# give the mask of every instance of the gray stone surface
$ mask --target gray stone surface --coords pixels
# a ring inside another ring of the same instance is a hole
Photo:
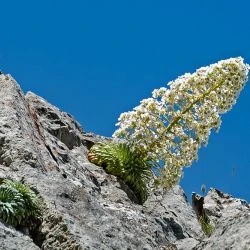
[[[1,238],[0,245],[0,249],[3,250],[14,250],[18,249],[33,250],[39,250],[40,248],[36,246],[30,238],[30,237],[27,236],[9,227],[8,227],[0,222],[0,240]]]
[[[0,79],[0,178],[8,177],[17,180],[21,180],[28,184],[40,194],[45,203],[44,208],[43,221],[36,235],[33,235],[34,242],[42,249],[154,249],[194,249],[195,245],[201,246],[201,241],[209,247],[213,236],[207,241],[201,229],[195,214],[188,202],[182,189],[178,186],[166,193],[159,191],[152,194],[143,206],[136,204],[130,200],[128,193],[129,188],[113,176],[108,174],[101,168],[89,162],[87,158],[88,149],[95,143],[107,139],[103,137],[84,132],[80,126],[71,115],[61,111],[42,98],[30,92],[24,96],[19,86],[11,76],[1,74]],[[6,247],[5,249],[14,249],[5,237],[5,233],[0,233],[0,239]],[[25,236],[23,240],[30,244],[32,237]],[[17,245],[15,249],[24,249],[21,245]],[[12,229],[18,235],[22,234]],[[243,219],[241,223],[245,223]]]
[[[210,249],[219,250],[223,249],[246,250],[250,250],[250,207],[248,203],[244,200],[235,198],[216,189],[211,189],[208,194],[204,199],[204,203],[203,208],[205,212],[208,216],[214,226],[215,230],[211,237],[206,239],[195,248],[193,248],[199,250],[203,249],[210,250]]]
[[[19,86],[10,75],[0,75],[0,169],[1,175],[21,180],[35,188],[43,198],[46,204],[40,232],[43,240],[39,242],[41,249],[165,249],[176,249],[175,245],[180,239],[180,244],[186,244],[185,240],[194,244],[193,238],[199,238],[202,234],[199,224],[180,187],[176,188],[165,194],[159,192],[151,197],[143,206],[132,203],[127,194],[128,188],[122,183],[117,181],[116,177],[106,174],[102,168],[88,162],[87,157],[88,150],[95,142],[107,139],[103,137],[85,133],[71,115],[61,111],[41,98],[30,92],[24,96]]]

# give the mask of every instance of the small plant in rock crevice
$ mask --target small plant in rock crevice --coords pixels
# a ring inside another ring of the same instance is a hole
[[[35,192],[30,189],[27,185],[21,183],[5,179],[0,185],[0,220],[15,227],[21,225],[25,221],[39,217],[41,214],[41,210],[40,201]]]
[[[12,187],[11,187],[4,184],[0,186],[0,219],[7,224],[16,225],[21,221],[24,208],[23,206],[23,202],[24,202],[21,196],[17,191],[17,190]]]
[[[209,218],[208,218],[204,212],[203,212],[199,219],[200,224],[203,231],[206,236],[210,237],[213,232],[214,232],[214,228],[210,222]]]

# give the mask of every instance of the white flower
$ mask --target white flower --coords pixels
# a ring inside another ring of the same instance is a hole
[[[244,64],[243,59],[239,57],[220,61],[207,67],[202,67],[192,74],[185,74],[168,84],[169,89],[163,87],[159,89],[155,89],[152,94],[152,98],[142,100],[139,106],[135,107],[133,111],[122,113],[120,116],[117,124],[119,127],[115,132],[113,136],[123,138],[133,145],[144,148],[148,155],[156,161],[163,161],[165,165],[161,172],[159,179],[160,184],[165,187],[170,187],[178,182],[182,174],[182,168],[189,165],[198,158],[198,150],[203,145],[207,145],[209,136],[212,128],[218,131],[221,123],[220,115],[230,110],[235,103],[240,92],[246,83],[250,65]]]

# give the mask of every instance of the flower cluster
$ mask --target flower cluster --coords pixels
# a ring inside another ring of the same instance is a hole
[[[249,66],[244,63],[242,58],[232,58],[227,60],[223,60],[209,66],[198,69],[194,74],[186,74],[173,81],[168,84],[169,88],[162,87],[153,91],[152,98],[142,100],[139,106],[135,107],[133,111],[122,113],[117,124],[119,127],[115,132],[113,137],[126,139],[132,146],[134,145],[146,152],[149,158],[155,161],[163,162],[165,165],[158,169],[160,172],[157,182],[162,186],[168,188],[176,184],[182,175],[182,168],[186,166],[190,166],[193,161],[198,158],[198,151],[201,146],[207,144],[211,129],[219,130],[221,122],[220,115],[230,110],[235,103],[238,96],[247,81]]]

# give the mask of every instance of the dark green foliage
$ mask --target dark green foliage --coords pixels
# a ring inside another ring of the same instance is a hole
[[[99,143],[93,146],[90,151],[89,156],[89,160],[93,163],[101,166],[105,168],[106,172],[114,175],[122,179],[133,191],[137,197],[140,203],[144,203],[148,196],[148,192],[147,185],[151,177],[152,177],[151,164],[149,160],[141,155],[141,154],[128,145],[124,143],[106,142],[104,143]]]
[[[39,200],[35,193],[27,186],[23,184],[18,182],[14,182],[10,180],[4,180],[0,187],[0,219],[4,222],[16,226],[20,224],[23,220],[29,217],[36,217],[40,215],[40,207]]]
[[[21,196],[17,191],[17,190],[5,184],[1,184],[3,185],[0,185],[0,218],[5,222],[9,224],[16,225],[21,221],[24,208],[23,204],[23,200]]]

